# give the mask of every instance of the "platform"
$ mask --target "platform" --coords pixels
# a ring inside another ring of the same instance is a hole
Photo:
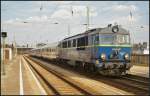
[[[27,62],[21,57],[23,56],[17,56],[17,57],[7,64],[4,65],[6,65],[5,68],[6,75],[1,75],[1,95],[40,95],[45,94],[47,93],[43,93],[38,82],[39,81],[35,79],[35,75],[34,77],[32,72],[31,74],[31,71],[28,65],[27,66]]]
[[[140,66],[134,65],[133,66],[130,70],[129,74],[137,75],[140,76],[149,78],[149,67]]]

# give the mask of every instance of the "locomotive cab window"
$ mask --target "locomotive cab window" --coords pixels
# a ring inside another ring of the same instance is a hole
[[[94,44],[99,44],[99,35],[96,35],[95,37]]]
[[[101,34],[100,37],[100,43],[103,44],[114,44],[115,42],[115,36],[111,34]]]
[[[117,38],[117,42],[120,44],[129,44],[130,40],[129,39],[129,35],[117,35],[116,38]]]
[[[100,37],[100,43],[103,44],[129,44],[130,40],[129,35],[125,35],[121,34],[122,35],[118,34],[115,35],[111,34],[101,34]]]
[[[99,44],[99,34],[96,34],[92,35],[92,45],[95,45]]]

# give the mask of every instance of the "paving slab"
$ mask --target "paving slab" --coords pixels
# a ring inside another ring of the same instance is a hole
[[[20,57],[18,55],[15,59],[14,57],[14,61],[13,59],[12,62],[8,64],[5,64],[5,70],[6,74],[5,75],[1,75],[1,94],[4,95],[18,95],[19,93],[19,87],[20,89],[19,85],[18,81],[19,83],[19,61]]]
[[[140,76],[149,78],[149,67],[140,66],[132,65],[134,66],[130,69],[129,74],[131,74]]]
[[[1,75],[1,95],[44,95],[47,93],[43,93],[40,88],[39,85],[38,86],[36,79],[35,81],[36,76],[34,77],[33,78],[33,73],[32,75],[29,69],[31,67],[26,67],[28,66],[26,61],[25,61],[21,55],[19,55],[15,58],[5,66],[6,75]]]

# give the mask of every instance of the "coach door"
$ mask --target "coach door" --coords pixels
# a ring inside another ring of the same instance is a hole
[[[92,35],[92,48],[91,49],[92,53],[91,51],[92,55],[92,59],[96,59],[97,56],[96,56],[98,52],[97,53],[98,50],[96,49],[98,48],[97,46],[99,43],[99,34],[94,34],[96,35]]]

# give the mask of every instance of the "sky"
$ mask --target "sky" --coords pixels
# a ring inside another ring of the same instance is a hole
[[[27,44],[34,45],[37,43],[53,43],[61,40],[69,36],[84,32],[86,28],[85,24],[87,23],[87,5],[89,9],[89,21],[90,25],[89,28],[99,28],[105,27],[109,24],[113,24],[116,23],[120,25],[130,31],[132,40],[134,43],[145,42],[149,42],[149,1],[1,1],[1,31],[6,31],[8,34],[7,42],[11,44],[14,40],[18,43],[16,44],[22,45]]]

